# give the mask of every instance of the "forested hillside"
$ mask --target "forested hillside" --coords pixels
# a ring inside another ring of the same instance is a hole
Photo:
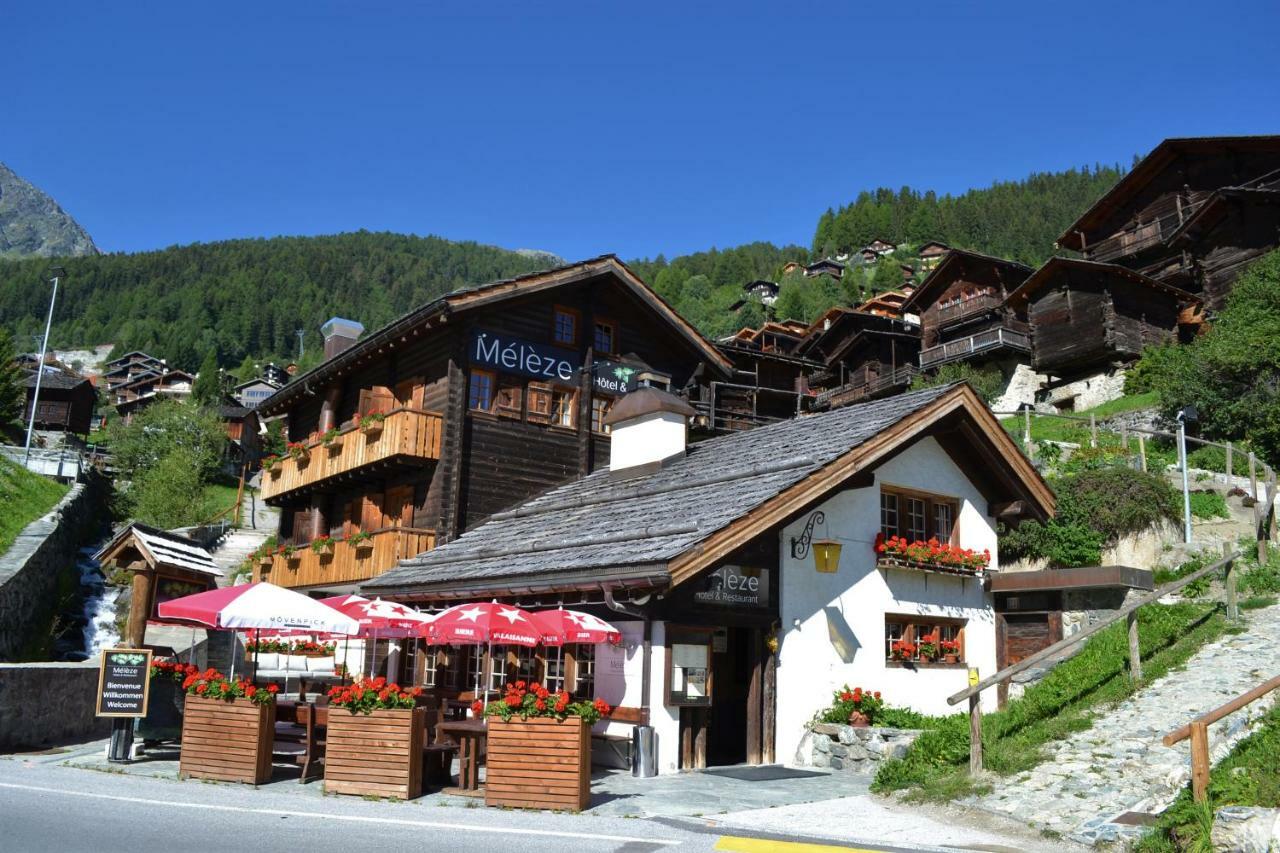
[[[545,268],[554,264],[547,256],[531,256],[479,244],[383,233],[361,232],[331,236],[241,240],[176,247],[154,252],[61,259],[69,275],[58,295],[52,341],[57,347],[115,342],[119,351],[142,349],[190,371],[197,370],[208,351],[216,348],[220,364],[233,367],[246,357],[286,359],[297,352],[296,328],[307,331],[306,348],[315,353],[320,347],[319,326],[334,314],[357,319],[371,329],[449,290]],[[0,324],[14,330],[20,348],[42,329],[50,290],[43,281],[48,259],[0,263]]]

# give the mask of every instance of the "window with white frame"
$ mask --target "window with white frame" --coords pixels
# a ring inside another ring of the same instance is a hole
[[[590,698],[594,693],[595,645],[580,644],[572,647],[572,658],[574,662],[574,680],[572,692],[580,698]]]
[[[565,688],[565,660],[561,649],[557,654],[549,650],[544,663],[545,676],[544,685],[550,692],[559,692]]]

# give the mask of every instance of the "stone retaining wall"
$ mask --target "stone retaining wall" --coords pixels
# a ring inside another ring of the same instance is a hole
[[[814,767],[872,774],[883,760],[903,757],[922,731],[879,727],[856,727],[825,723],[815,725],[805,739],[807,750],[803,757],[806,763]]]
[[[110,733],[110,719],[94,717],[94,705],[99,668],[96,660],[82,663],[0,663],[0,752],[40,748],[64,743],[83,742],[106,736]]]
[[[9,549],[0,556],[0,661],[13,660],[31,644],[33,633],[45,630],[58,607],[57,595],[60,573],[73,572],[78,549],[84,538],[102,520],[106,488],[100,482],[91,481],[86,484],[76,484],[49,514],[27,525]]]

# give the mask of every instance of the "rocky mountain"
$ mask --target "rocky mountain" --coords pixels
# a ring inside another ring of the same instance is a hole
[[[53,257],[96,255],[98,250],[87,232],[47,194],[19,176],[0,161],[0,258]]]

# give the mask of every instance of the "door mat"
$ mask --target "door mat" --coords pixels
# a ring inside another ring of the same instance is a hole
[[[736,779],[741,781],[756,782],[828,776],[827,773],[790,768],[778,765],[760,765],[722,768],[703,770],[704,774]]]

